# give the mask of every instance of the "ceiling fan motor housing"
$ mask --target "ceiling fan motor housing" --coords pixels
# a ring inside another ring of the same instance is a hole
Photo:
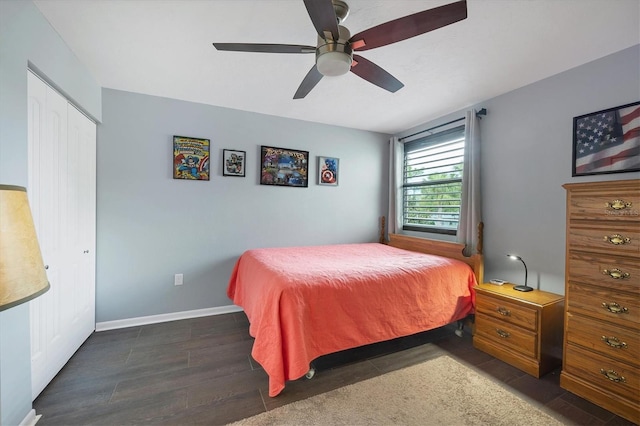
[[[338,23],[339,24],[340,24],[345,21],[349,13],[349,7],[347,3],[343,1],[339,0],[332,0],[332,2]]]
[[[339,39],[336,41],[333,40],[330,33],[326,33],[326,38],[318,37],[318,44],[316,50],[316,65],[319,72],[324,76],[337,76],[346,74],[350,69],[353,60],[352,49],[348,41],[351,36],[348,28],[338,25],[339,35]]]

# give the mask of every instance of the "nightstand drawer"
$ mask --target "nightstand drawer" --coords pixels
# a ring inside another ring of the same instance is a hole
[[[567,315],[567,340],[568,342],[597,352],[606,357],[613,357],[630,364],[638,364],[638,354],[640,354],[640,332],[583,316],[576,316],[570,312]]]
[[[538,311],[534,309],[530,309],[507,301],[496,297],[487,296],[483,295],[482,297],[478,297],[476,301],[476,312],[488,315],[497,319],[502,322],[519,326],[535,332],[537,328]]]
[[[476,313],[476,334],[481,336],[499,346],[511,349],[533,358],[537,357],[537,334],[507,323],[503,321],[499,321],[481,313]]]
[[[600,388],[604,389],[624,397],[637,401],[640,393],[640,378],[637,367],[597,354],[593,352],[581,349],[571,344],[567,344],[565,354],[565,371],[589,382]]]

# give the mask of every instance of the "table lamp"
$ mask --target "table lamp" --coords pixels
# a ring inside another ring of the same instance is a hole
[[[50,287],[43,262],[29,205],[25,187],[7,185],[0,185],[0,312],[35,298],[46,292]]]
[[[508,257],[513,260],[518,260],[522,262],[525,268],[525,284],[523,285],[516,285],[512,288],[515,290],[524,292],[528,292],[533,290],[533,288],[528,286],[527,283],[527,267],[523,259],[519,256],[511,254],[507,254]]]

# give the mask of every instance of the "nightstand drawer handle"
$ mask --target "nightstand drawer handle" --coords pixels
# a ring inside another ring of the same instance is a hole
[[[621,341],[616,337],[610,337],[602,336],[601,340],[603,341],[609,346],[616,349],[625,349],[629,346],[625,342]]]
[[[611,278],[618,279],[626,279],[630,277],[630,273],[621,271],[621,270],[617,268],[614,268],[610,270],[606,269],[603,269],[602,273],[611,277]]]
[[[602,307],[606,309],[610,312],[615,314],[619,314],[628,313],[628,308],[620,306],[619,304],[614,302],[608,303],[602,302]]]
[[[509,338],[511,334],[505,331],[500,329],[496,329],[497,334],[502,338]]]
[[[627,209],[632,207],[632,203],[630,202],[626,202],[623,200],[617,199],[610,202],[605,202],[605,206],[608,208],[615,210],[620,210]]]
[[[620,376],[618,373],[613,370],[607,370],[601,369],[600,372],[608,379],[614,382],[618,383],[622,383],[626,382],[626,380],[624,376]]]
[[[498,313],[504,316],[511,316],[511,312],[507,309],[501,306],[496,309],[496,310]]]
[[[614,234],[609,236],[604,235],[604,241],[608,242],[614,245],[620,245],[629,244],[631,243],[631,239],[627,237],[623,237],[622,235],[618,234]]]

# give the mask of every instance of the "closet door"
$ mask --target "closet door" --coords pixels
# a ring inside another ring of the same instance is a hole
[[[63,274],[62,261],[65,256],[61,235],[65,230],[59,226],[62,208],[60,200],[65,199],[66,175],[59,173],[59,164],[66,158],[67,124],[67,101],[30,73],[28,75],[29,145],[28,195],[38,238],[49,281],[51,285],[50,290],[40,297],[30,302],[31,324],[32,390],[36,396],[51,379],[51,365],[64,365],[65,337],[63,326],[64,302]]]
[[[96,197],[96,125],[73,106],[68,103],[68,115],[67,171],[68,193],[67,211],[64,216],[67,227],[66,239],[68,244],[68,261],[70,290],[69,315],[68,322],[73,330],[71,343],[75,351],[95,329],[95,261]]]
[[[28,77],[29,139],[29,175],[28,192],[39,241],[51,288],[48,292],[30,302],[32,370],[32,395],[35,399],[95,328],[95,124],[70,105],[65,98],[29,72]]]

